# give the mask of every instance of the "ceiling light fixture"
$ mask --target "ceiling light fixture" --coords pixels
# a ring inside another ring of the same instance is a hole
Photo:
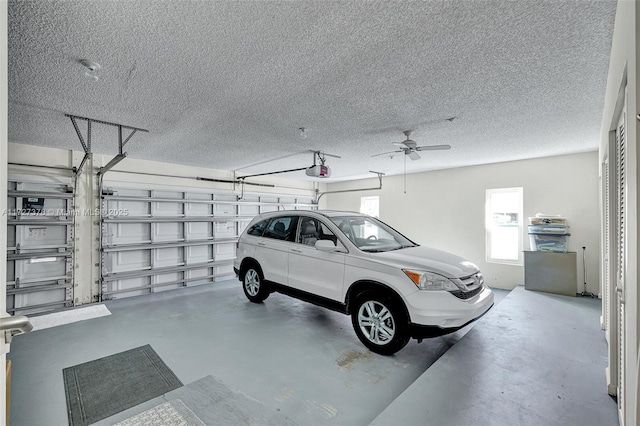
[[[86,78],[93,81],[97,81],[99,77],[99,72],[101,68],[100,64],[94,62],[87,59],[82,59],[79,63],[86,67],[85,74]]]
[[[305,127],[301,127],[299,128],[300,134],[300,138],[304,140],[307,139],[306,129]]]

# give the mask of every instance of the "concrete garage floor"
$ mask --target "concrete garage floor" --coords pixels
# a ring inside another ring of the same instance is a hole
[[[14,338],[9,356],[13,363],[11,425],[67,425],[67,415],[61,369],[149,343],[185,385],[209,375],[301,424],[365,425],[371,422],[472,327],[468,327],[454,334],[424,341],[420,344],[412,340],[407,347],[392,357],[379,356],[370,352],[359,342],[352,329],[349,317],[274,293],[261,305],[248,303],[238,282],[234,280],[210,286],[187,288],[170,292],[108,302],[112,315],[38,331]],[[496,290],[496,301],[503,299],[509,292]]]

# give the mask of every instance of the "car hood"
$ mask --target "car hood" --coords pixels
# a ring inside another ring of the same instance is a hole
[[[440,274],[449,278],[459,278],[466,277],[475,273],[479,270],[477,266],[471,262],[459,256],[440,250],[428,247],[418,246],[385,252],[375,253],[371,253],[371,258],[399,268],[405,268],[423,270]]]

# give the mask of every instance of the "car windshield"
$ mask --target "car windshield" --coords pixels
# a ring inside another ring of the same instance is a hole
[[[383,252],[417,246],[417,245],[384,223],[372,217],[364,216],[348,216],[344,217],[333,217],[329,219],[341,230],[343,234],[361,250],[367,252]]]

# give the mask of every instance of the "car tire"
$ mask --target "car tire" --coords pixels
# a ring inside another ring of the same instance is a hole
[[[373,352],[383,355],[391,355],[402,349],[410,341],[408,318],[400,303],[394,298],[379,292],[365,292],[357,296],[351,314],[354,331],[362,343]]]
[[[261,303],[270,295],[270,291],[264,280],[264,278],[261,269],[256,265],[253,264],[248,266],[244,272],[242,280],[244,293],[249,300],[254,303]]]

